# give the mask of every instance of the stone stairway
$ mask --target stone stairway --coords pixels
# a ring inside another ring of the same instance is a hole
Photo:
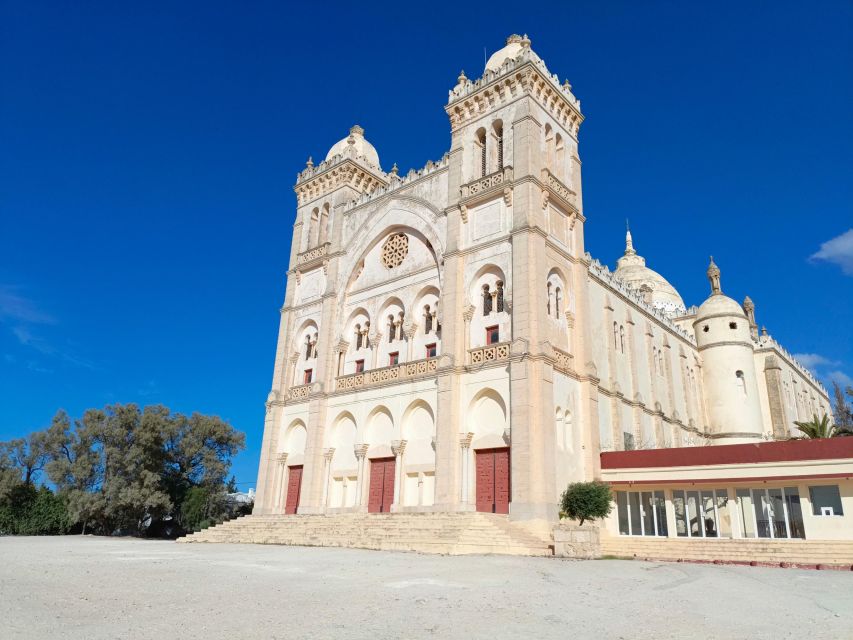
[[[459,555],[464,554],[501,554],[531,556],[549,556],[553,554],[551,540],[519,525],[511,523],[505,515],[478,513],[435,513],[350,514],[322,515],[255,515],[238,518],[179,539],[183,543],[208,542],[270,544],[359,548]]]
[[[602,534],[601,539],[601,552],[606,556],[625,558],[711,562],[715,561],[726,562],[769,564],[845,565],[849,568],[853,563],[853,541],[795,540],[747,539],[697,539],[612,536]]]

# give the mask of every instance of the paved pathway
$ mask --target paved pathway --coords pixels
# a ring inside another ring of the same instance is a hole
[[[451,557],[356,550],[240,545],[178,545],[169,542],[70,536],[54,538],[0,538],[0,637],[12,639],[219,639],[422,638],[551,639],[590,638],[661,639],[665,638],[822,639],[853,639],[853,572],[815,571],[607,560],[582,562],[551,559],[483,556]]]

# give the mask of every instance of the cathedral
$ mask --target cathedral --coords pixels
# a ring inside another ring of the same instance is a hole
[[[516,521],[557,521],[559,497],[568,483],[618,475],[606,455],[671,453],[678,460],[687,449],[760,444],[797,435],[794,422],[831,412],[825,388],[758,324],[754,302],[727,297],[721,270],[711,259],[707,272],[709,295],[699,306],[687,306],[676,289],[641,257],[642,239],[626,234],[624,254],[612,269],[594,258],[585,245],[579,132],[585,116],[570,84],[549,71],[527,37],[514,35],[489,60],[477,80],[460,73],[444,107],[450,123],[450,148],[443,157],[402,175],[395,164],[386,171],[363,129],[356,125],[315,165],[310,159],[295,181],[297,207],[271,389],[267,401],[255,514],[320,514],[394,512],[483,512],[505,514]],[[678,505],[660,518],[678,526]],[[624,497],[626,519],[630,524],[630,498]],[[653,514],[657,493],[647,498]],[[667,505],[678,498],[667,489]]]

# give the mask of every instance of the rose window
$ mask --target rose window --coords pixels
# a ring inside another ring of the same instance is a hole
[[[381,255],[382,262],[386,268],[392,269],[400,265],[405,258],[408,252],[408,237],[403,233],[398,233],[389,237],[382,246]]]

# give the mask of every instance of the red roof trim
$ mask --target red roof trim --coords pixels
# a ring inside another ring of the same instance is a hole
[[[601,470],[640,468],[704,466],[711,465],[765,463],[838,459],[853,458],[853,437],[829,438],[831,439],[796,440],[729,445],[721,445],[627,451],[601,452]]]
[[[624,480],[606,481],[612,485],[677,485],[684,486],[697,484],[710,485],[725,485],[737,483],[778,482],[793,480],[809,480],[851,478],[853,474],[849,473],[831,473],[829,474],[794,475],[763,476],[712,478],[692,478],[649,480],[645,479],[637,480]]]

